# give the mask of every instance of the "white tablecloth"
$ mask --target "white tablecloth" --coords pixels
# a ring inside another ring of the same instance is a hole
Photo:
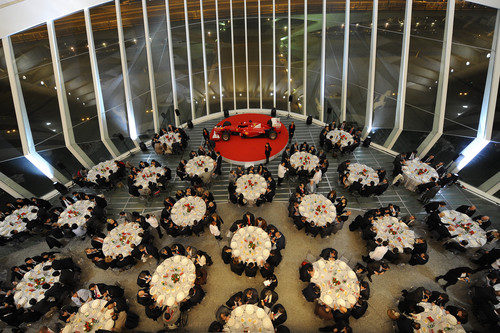
[[[246,174],[238,178],[236,182],[236,192],[239,196],[239,194],[243,194],[244,198],[251,202],[255,201],[260,195],[265,193],[268,185],[264,177],[258,174]]]
[[[436,170],[427,164],[422,162],[417,158],[414,159],[406,162],[406,164],[402,166],[402,169],[405,187],[410,190],[414,191],[418,185],[430,182],[430,180],[433,176],[437,181],[440,178]]]
[[[173,143],[176,142],[181,142],[181,137],[179,133],[169,132],[168,133],[159,137],[159,142],[166,145],[171,148]]]
[[[231,242],[232,255],[240,258],[242,262],[246,263],[255,262],[257,265],[262,266],[269,256],[272,246],[270,238],[266,231],[259,227],[249,226],[238,229],[233,236]]]
[[[361,178],[363,180],[360,182],[364,185],[369,185],[373,181],[376,186],[379,182],[379,178],[377,172],[372,168],[366,165],[357,163],[353,163],[348,166],[349,176],[347,182],[349,186],[354,182]]]
[[[326,137],[333,143],[331,144],[336,144],[340,139],[341,141],[341,147],[346,147],[350,141],[351,145],[355,142],[354,141],[353,136],[349,133],[345,131],[337,129],[335,129],[327,133]]]
[[[376,239],[380,238],[385,241],[388,241],[389,245],[387,246],[391,249],[398,248],[399,252],[402,253],[404,248],[409,248],[413,249],[413,245],[415,241],[415,233],[404,223],[400,221],[395,217],[389,216],[384,216],[375,219],[372,224],[376,229],[377,234],[375,238]]]
[[[105,238],[103,244],[102,249],[104,256],[110,256],[114,258],[121,254],[124,257],[129,256],[133,250],[132,245],[133,243],[136,247],[142,240],[142,236],[138,235],[144,232],[139,223],[131,222],[133,223],[127,223],[121,224],[111,230]]]
[[[425,310],[418,314],[412,314],[415,322],[419,323],[421,327],[418,331],[416,329],[415,332],[424,333],[435,333],[439,331],[458,333],[464,333],[466,332],[460,324],[458,324],[456,318],[450,314],[447,314],[444,309],[434,304],[425,302],[420,302],[418,305],[423,307]]]
[[[111,330],[114,326],[114,321],[112,318],[113,310],[106,310],[105,307],[107,301],[103,299],[98,299],[94,300],[91,300],[83,304],[80,308],[77,313],[65,327],[62,331],[62,333],[87,332],[94,332],[100,329]]]
[[[194,225],[194,221],[201,221],[206,212],[206,204],[204,200],[200,197],[196,196],[188,196],[182,198],[176,202],[172,208],[171,213],[171,218],[174,223],[179,226],[183,227],[190,226]]]
[[[136,176],[134,184],[137,186],[142,185],[143,189],[147,189],[149,185],[149,182],[156,183],[157,183],[157,174],[165,175],[165,171],[162,167],[158,167],[150,166],[140,170]]]
[[[304,170],[311,171],[315,169],[318,165],[319,163],[319,158],[315,155],[305,152],[295,152],[290,158],[290,163],[293,168],[299,170]]]
[[[329,223],[334,223],[336,216],[336,209],[333,203],[328,199],[324,196],[320,194],[310,194],[303,197],[301,202],[299,205],[299,210],[300,214],[306,218],[310,222],[314,222],[318,226],[323,226]]]
[[[95,206],[95,202],[88,200],[79,200],[74,203],[66,208],[60,215],[58,221],[60,225],[68,224],[70,227],[74,224],[80,226],[84,225],[86,221],[84,215],[90,215],[87,209]]]
[[[51,276],[56,271],[51,268],[44,271],[43,267],[52,265],[49,263],[44,263],[36,264],[34,268],[26,273],[16,286],[14,290],[14,301],[16,305],[26,308],[32,307],[29,303],[30,299],[34,299],[40,301],[45,298],[46,289],[42,289],[42,284],[47,283],[51,286],[55,283],[59,281],[59,276]]]
[[[225,325],[223,331],[226,332],[274,332],[274,328],[271,320],[265,310],[253,304],[244,304],[233,309],[228,320]]]
[[[343,306],[349,309],[358,301],[360,289],[359,282],[355,273],[346,263],[340,260],[330,261],[322,258],[313,263],[314,272],[311,281],[319,286],[321,290],[320,301],[333,308],[338,308],[339,306]]]
[[[11,233],[14,229],[18,232],[22,232],[26,230],[26,223],[21,220],[27,218],[29,221],[37,219],[38,211],[38,207],[34,206],[30,206],[28,205],[14,211],[9,215],[5,217],[3,221],[0,221],[0,236],[7,238],[13,237]],[[30,212],[36,208],[37,212],[35,213]]]
[[[185,170],[188,175],[192,177],[196,174],[196,175],[200,176],[205,173],[205,169],[208,169],[207,173],[211,173],[214,170],[215,166],[215,162],[211,157],[204,155],[200,155],[202,156],[197,156],[193,158],[188,161],[185,167]]]
[[[112,172],[115,173],[118,171],[118,167],[115,162],[114,160],[109,160],[100,163],[94,166],[88,171],[87,178],[90,181],[96,183],[97,178],[95,177],[99,175],[107,180],[108,180],[110,175],[110,171],[114,171]]]
[[[174,302],[181,303],[188,295],[189,291],[194,285],[196,276],[194,263],[185,256],[175,255],[163,261],[156,269],[152,277],[150,285],[150,294],[154,297],[156,297],[156,303],[171,306],[176,303]]]
[[[465,239],[468,243],[467,247],[474,248],[481,247],[486,244],[486,232],[474,221],[467,215],[453,210],[447,210],[440,213],[441,222],[446,225],[451,235],[453,236],[458,235],[453,238],[457,243]]]

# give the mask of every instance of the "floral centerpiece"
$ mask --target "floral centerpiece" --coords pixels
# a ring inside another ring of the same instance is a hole
[[[324,205],[318,205],[315,210],[315,215],[318,215],[322,213],[326,214],[327,213],[326,206]]]
[[[421,168],[417,169],[417,174],[420,175],[424,174],[428,172],[428,169],[426,168]]]
[[[84,327],[84,329],[86,332],[90,332],[97,321],[95,318],[93,318],[89,321],[85,322]]]
[[[187,203],[185,204],[184,205],[185,209],[186,208],[187,213],[190,213],[195,207],[196,206],[189,204],[191,203]]]

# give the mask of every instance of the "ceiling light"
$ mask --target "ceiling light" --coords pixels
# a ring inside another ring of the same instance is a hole
[[[470,64],[470,62],[468,60],[466,63],[466,66],[469,66]]]
[[[452,74],[454,71],[453,67],[450,71],[451,71]]]
[[[51,122],[46,122],[47,127],[48,126],[51,125]]]
[[[468,105],[462,105],[463,108],[466,109],[468,108]]]
[[[491,53],[489,53],[485,56],[488,58],[492,57],[491,56]]]
[[[40,81],[40,84],[43,85],[45,84],[44,81]]]
[[[25,81],[26,77],[24,74],[22,77]]]

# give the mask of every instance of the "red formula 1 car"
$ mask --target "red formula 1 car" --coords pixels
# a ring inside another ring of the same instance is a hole
[[[231,135],[238,135],[244,138],[249,138],[263,136],[267,137],[272,140],[276,139],[278,134],[282,131],[282,125],[278,118],[272,118],[266,123],[247,121],[232,125],[229,121],[225,121],[222,126],[215,126],[212,135],[211,139],[215,141],[221,140],[226,141],[230,140]]]

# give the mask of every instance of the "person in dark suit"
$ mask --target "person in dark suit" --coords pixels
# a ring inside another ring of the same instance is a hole
[[[270,309],[278,299],[278,294],[271,289],[269,288],[264,288],[261,292],[259,305],[264,308],[268,308]]]
[[[365,300],[361,299],[359,299],[356,304],[352,307],[351,314],[353,318],[358,319],[362,317],[365,313],[367,309],[368,305],[368,304]]]
[[[442,201],[432,201],[423,206],[425,210],[428,214],[430,214],[434,212],[438,212],[440,208],[444,208],[446,205],[446,203]]]
[[[476,206],[472,205],[473,206],[462,205],[457,208],[456,207],[456,211],[463,213],[471,217],[475,214],[477,209]]]
[[[258,271],[258,266],[253,262],[251,262],[247,264],[245,268],[245,275],[248,277],[254,277],[256,276]]]
[[[280,304],[275,304],[271,310],[270,315],[274,327],[277,327],[282,324],[287,320],[287,314],[285,308]]]
[[[291,141],[293,138],[295,130],[295,125],[293,121],[292,121],[288,128],[289,136],[289,141],[291,144]]]
[[[226,304],[229,308],[233,309],[244,304],[243,301],[243,293],[240,291],[233,295],[232,295],[226,303]]]
[[[314,272],[313,267],[311,263],[303,263],[299,269],[299,279],[304,282],[309,282]]]
[[[421,238],[416,238],[414,244],[413,243],[414,248],[413,249],[413,253],[423,253],[427,252],[427,243],[425,239]]]
[[[265,154],[266,160],[265,164],[268,164],[272,149],[269,143],[266,143],[265,148]]]
[[[262,276],[262,277],[267,278],[272,275],[274,274],[274,266],[272,266],[269,262],[265,262],[263,266],[260,268],[260,272]]]
[[[242,300],[244,304],[257,304],[259,301],[259,295],[256,289],[252,288],[248,288],[244,290],[243,294],[243,298]]]
[[[444,291],[448,287],[455,284],[459,281],[466,281],[466,283],[469,279],[469,275],[473,273],[472,269],[468,267],[459,267],[451,269],[448,272],[443,275],[437,276],[434,281],[438,282],[442,279],[446,281],[446,283],[443,287]]]
[[[449,296],[445,293],[442,293],[437,291],[433,291],[430,296],[427,302],[432,303],[433,303],[438,306],[443,307],[444,307],[449,300]]]
[[[245,269],[245,265],[240,261],[236,258],[233,258],[230,265],[231,269],[234,273],[240,276],[242,275]]]
[[[464,308],[453,306],[447,306],[446,308],[446,312],[447,311],[456,318],[458,323],[463,325],[467,323],[468,321],[468,313]]]
[[[302,293],[305,298],[308,302],[312,302],[318,298],[320,297],[321,291],[320,287],[314,283],[309,283],[309,285],[305,288],[302,291]]]
[[[231,262],[232,254],[232,249],[228,246],[224,246],[222,250],[222,257],[223,261],[225,264],[229,264]]]
[[[429,259],[429,255],[426,253],[413,253],[409,261],[410,266],[423,265],[427,263]]]

